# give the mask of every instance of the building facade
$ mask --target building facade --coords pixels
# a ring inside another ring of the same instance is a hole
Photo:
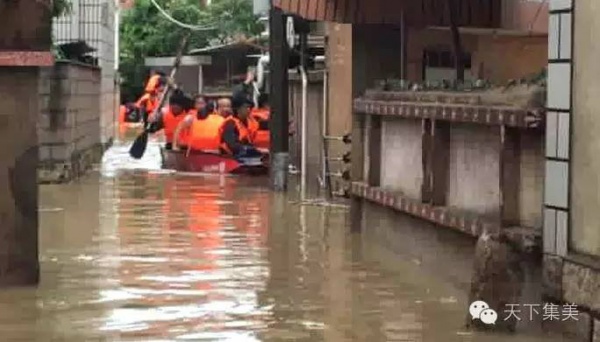
[[[133,2],[124,1],[117,3],[113,0],[73,0],[71,12],[53,20],[53,38],[56,45],[73,42],[83,41],[96,50],[89,54],[95,59],[92,63],[101,69],[100,103],[101,119],[101,143],[108,144],[114,137],[116,117],[119,97],[118,77],[116,60],[117,52],[116,31],[118,31],[118,5],[130,6]]]
[[[329,134],[338,136],[353,131],[351,195],[354,203],[370,202],[474,236],[486,231],[522,232],[544,253],[543,276],[539,282],[544,301],[576,304],[580,312],[580,320],[559,327],[582,341],[600,341],[600,277],[597,266],[600,255],[600,236],[595,209],[600,205],[598,146],[596,104],[598,89],[594,62],[600,53],[593,43],[600,13],[593,0],[519,0],[489,1],[485,7],[476,1],[465,1],[455,20],[460,29],[462,44],[466,56],[466,78],[489,80],[498,84],[509,84],[547,69],[545,100],[521,108],[493,105],[466,106],[461,98],[440,105],[441,98],[424,91],[421,96],[378,89],[379,82],[387,78],[420,82],[454,78],[452,42],[448,14],[432,1],[274,0],[275,7],[311,20],[328,21],[327,65],[329,77]],[[360,205],[354,207],[354,214],[362,210]]]

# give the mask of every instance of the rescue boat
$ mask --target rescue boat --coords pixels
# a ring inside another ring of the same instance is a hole
[[[243,158],[235,158],[230,156],[209,152],[183,150],[177,151],[161,148],[161,152],[163,159],[163,169],[170,169],[182,172],[193,172],[223,174],[244,174],[261,175],[268,173],[268,154],[259,157]]]

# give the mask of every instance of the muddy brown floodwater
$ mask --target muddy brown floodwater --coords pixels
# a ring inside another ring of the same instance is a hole
[[[553,341],[550,337],[537,334],[522,334],[511,336],[475,335],[463,329],[467,306],[465,290],[427,271],[402,253],[387,252],[380,238],[348,233],[346,207],[300,206],[289,196],[270,193],[266,178],[236,176],[187,175],[161,171],[156,145],[151,145],[144,159],[134,164],[126,156],[127,146],[116,146],[108,151],[99,170],[71,185],[41,186],[40,256],[42,269],[41,284],[36,288],[0,289],[0,341],[370,341]],[[395,228],[382,226],[378,230]]]

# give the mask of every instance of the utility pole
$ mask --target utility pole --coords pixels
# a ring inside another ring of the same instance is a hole
[[[37,122],[42,116],[39,110],[39,67],[53,65],[53,57],[50,51],[51,43],[51,24],[50,1],[0,1],[0,11],[3,17],[3,24],[0,33],[0,144],[4,151],[0,155],[0,286],[36,285],[39,281],[38,240],[38,193],[37,174],[38,162]]]
[[[270,129],[271,153],[271,182],[272,186],[275,191],[285,191],[287,188],[287,179],[289,159],[289,110],[288,87],[288,74],[289,52],[286,40],[286,18],[281,9],[272,6],[269,13],[269,46],[270,60],[269,64],[270,89],[269,93],[271,106]]]

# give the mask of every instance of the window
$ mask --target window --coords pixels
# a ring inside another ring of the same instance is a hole
[[[423,54],[422,73],[422,79],[426,81],[436,81],[456,79],[455,66],[455,60],[453,51],[449,48],[443,47],[441,48],[430,48],[425,50]],[[473,78],[471,73],[472,61],[472,57],[470,52],[464,52],[465,80],[469,80]]]

